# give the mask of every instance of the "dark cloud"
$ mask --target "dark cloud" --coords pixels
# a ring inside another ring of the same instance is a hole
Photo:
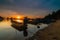
[[[10,6],[14,6],[14,5],[19,7],[22,8],[20,7],[27,8],[34,8],[36,9],[39,8],[37,9],[42,8],[46,8],[47,9],[52,8],[56,9],[54,8],[59,8],[60,6],[60,0],[0,0],[0,5],[4,5],[7,6],[5,5]]]
[[[45,14],[43,15],[49,14],[47,13],[52,11],[50,10],[55,10],[60,9],[60,0],[0,0],[0,11],[1,9],[5,10],[9,10],[17,12],[22,12],[23,14],[27,15],[28,14],[33,15],[31,14],[40,15],[38,14],[42,15]],[[19,13],[19,14],[20,14],[21,13]]]

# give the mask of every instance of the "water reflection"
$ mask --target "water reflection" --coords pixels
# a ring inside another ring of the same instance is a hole
[[[42,26],[40,24],[41,28],[37,29],[36,25],[28,24],[27,25],[24,25],[23,23],[19,22],[16,21],[16,20],[11,21],[9,20],[9,21],[5,20],[0,23],[0,34],[1,36],[0,36],[0,39],[5,39],[8,40],[11,39],[11,40],[16,40],[17,39],[17,40],[25,40],[25,37],[27,37],[27,38],[33,36],[34,33],[37,32],[40,29],[45,27],[45,25],[44,26]],[[27,26],[25,27],[25,26]],[[22,29],[20,30],[20,29]],[[13,25],[13,26],[12,25]],[[12,27],[11,27],[12,26]],[[24,36],[23,36],[24,35]]]
[[[28,27],[27,23],[28,25],[30,18],[29,20],[26,16],[23,20],[15,20],[11,18],[11,24],[12,22],[11,26],[19,31],[23,31],[23,34],[25,37],[28,36],[28,32],[27,31]],[[38,29],[39,27],[40,29],[40,26],[36,24]],[[32,23],[31,22],[31,24],[32,24]],[[34,24],[35,24],[35,23],[34,22]]]
[[[15,20],[18,21],[16,22],[23,23],[23,20]]]
[[[23,31],[23,35],[26,36],[28,36],[27,28],[27,24],[25,24],[24,25],[23,20],[15,20],[11,19],[11,24],[12,22],[11,26],[19,31]]]
[[[11,19],[11,24],[12,22],[11,26],[19,31],[23,31],[23,34],[25,37],[28,36],[28,30],[27,32],[28,26],[28,24],[32,24],[36,25],[38,29],[39,28],[41,27],[38,25],[41,25],[37,23],[33,23],[31,22],[29,23],[29,22],[30,18],[29,20],[26,16],[23,20],[15,20]]]

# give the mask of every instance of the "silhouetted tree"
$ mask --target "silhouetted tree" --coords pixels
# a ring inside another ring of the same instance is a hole
[[[51,14],[47,14],[49,15],[45,16],[45,19],[52,19],[51,16]]]
[[[49,14],[43,18],[43,23],[44,23],[48,24],[52,22],[52,18],[51,14]]]
[[[4,18],[0,16],[0,21],[3,21],[4,19]]]
[[[57,19],[60,19],[60,10],[58,10],[57,12],[56,10],[56,15],[55,15]]]
[[[57,19],[55,18],[56,14],[55,11],[53,11],[51,16],[52,16],[53,19]]]
[[[55,19],[60,19],[60,10],[57,10],[55,13],[53,10],[52,14],[52,18]]]

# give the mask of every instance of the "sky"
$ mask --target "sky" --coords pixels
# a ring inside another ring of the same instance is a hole
[[[19,15],[23,16],[36,17],[43,17],[52,12],[53,11],[60,9],[60,0],[0,0],[0,15],[5,16],[10,16]]]

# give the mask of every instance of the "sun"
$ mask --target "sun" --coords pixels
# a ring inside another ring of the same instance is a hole
[[[17,16],[18,19],[22,17],[18,16]]]
[[[20,16],[15,17],[18,19],[19,19],[22,17]]]
[[[22,20],[24,17],[22,16],[17,16],[14,18]]]
[[[17,16],[16,18],[18,19],[15,21],[20,22],[21,22],[22,24],[23,20],[21,20],[22,16]]]

